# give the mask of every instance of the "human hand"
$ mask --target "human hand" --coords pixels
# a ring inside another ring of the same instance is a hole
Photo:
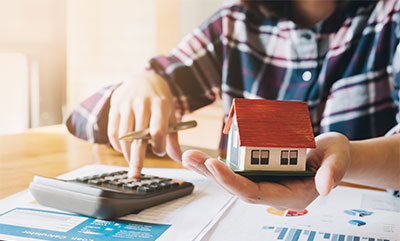
[[[302,210],[312,202],[319,195],[327,195],[340,181],[349,167],[350,163],[350,152],[349,141],[343,135],[336,133],[326,133],[316,137],[316,148],[308,151],[307,156],[307,164],[310,169],[317,171],[315,178],[294,178],[284,179],[278,182],[265,182],[255,183],[246,178],[236,174],[224,163],[208,156],[202,152],[192,150],[184,152],[182,157],[183,161],[183,165],[207,177],[212,179],[230,193],[236,195],[243,200],[250,203],[269,205],[282,210],[288,209],[297,210]]]
[[[139,177],[143,166],[143,162],[146,154],[147,140],[122,141],[118,138],[129,132],[141,130],[148,128],[150,129],[151,140],[153,153],[159,156],[164,156],[166,152],[174,160],[180,161],[181,153],[176,132],[167,134],[168,124],[176,122],[174,108],[173,98],[169,87],[165,80],[153,72],[145,72],[142,73],[130,80],[125,82],[114,91],[111,97],[107,133],[111,144],[115,150],[122,152],[125,158],[129,163],[128,177]]]

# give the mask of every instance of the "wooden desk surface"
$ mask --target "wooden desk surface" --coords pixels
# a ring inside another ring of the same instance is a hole
[[[34,175],[38,175],[54,177],[73,170],[88,164],[103,164],[121,166],[128,166],[122,155],[111,148],[104,145],[100,145],[92,144],[77,138],[67,133],[66,128],[61,125],[48,128],[40,128],[36,130],[32,130],[22,134],[4,136],[0,136],[0,199],[27,188]],[[144,167],[173,168],[182,168],[182,165],[168,158],[160,158],[153,155],[149,154],[144,164]]]
[[[63,125],[34,129],[21,134],[4,136],[0,136],[0,199],[25,189],[28,188],[30,182],[35,175],[39,175],[51,177],[55,177],[88,164],[103,164],[121,166],[128,166],[122,155],[111,148],[103,145],[92,144],[77,138],[69,134]],[[143,167],[154,168],[183,168],[181,164],[174,161],[166,157],[160,158],[148,153]],[[341,185],[381,190],[379,189],[346,183],[342,183]],[[194,136],[198,137],[197,132],[200,130],[193,130],[194,134],[187,131],[188,136]],[[194,139],[203,139],[209,137],[203,133],[203,137]]]

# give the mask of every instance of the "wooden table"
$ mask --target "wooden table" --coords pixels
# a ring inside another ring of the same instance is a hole
[[[0,199],[25,189],[27,188],[34,175],[39,175],[51,177],[55,177],[88,164],[103,164],[121,166],[127,166],[127,163],[121,154],[115,151],[108,146],[92,144],[77,138],[69,134],[63,125],[34,129],[21,134],[5,136],[0,136]],[[154,167],[161,168],[183,168],[181,164],[174,161],[166,157],[162,158],[154,156],[150,151],[147,155],[144,166],[150,168]],[[185,131],[186,137],[181,138],[181,140],[190,139],[205,140],[210,137],[201,133],[196,133],[202,130],[201,123],[198,130],[196,127],[191,134],[191,130]],[[364,186],[342,183],[341,185],[356,187],[364,187]],[[197,144],[194,142],[186,141],[190,144]],[[378,190],[383,190],[374,188],[366,187],[367,188]],[[210,129],[208,123],[205,129]]]
[[[21,134],[5,136],[0,136],[0,199],[27,188],[34,175],[38,175],[54,177],[73,170],[88,164],[104,164],[122,166],[127,166],[127,163],[121,154],[107,146],[88,143],[69,134],[63,125],[46,128],[41,128]],[[166,157],[162,158],[157,157],[149,153],[143,167],[174,168],[182,168],[182,165]]]

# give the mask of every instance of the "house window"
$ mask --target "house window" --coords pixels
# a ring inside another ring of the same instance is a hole
[[[259,163],[260,155],[260,151],[258,150],[252,150],[251,153],[251,164],[254,165],[258,165]]]
[[[285,150],[286,151],[281,151],[281,165],[288,165],[288,163],[289,151]]]
[[[266,165],[270,164],[269,163],[269,150],[261,150],[261,164]]]
[[[290,153],[290,165],[297,165],[298,155],[298,151],[296,150],[291,150]]]

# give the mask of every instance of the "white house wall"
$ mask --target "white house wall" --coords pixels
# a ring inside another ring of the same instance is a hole
[[[228,136],[227,152],[227,159],[226,157],[227,162],[230,162],[232,154],[231,151],[232,153],[232,138],[233,140],[232,136],[233,128],[230,128],[230,130]]]
[[[247,160],[245,159],[246,157],[246,151],[247,147],[242,147],[242,145],[239,149],[239,154],[238,152],[239,160],[238,164],[239,170],[245,170],[245,161],[241,161],[243,160]]]
[[[297,171],[301,171],[305,170],[306,166],[306,148],[300,148],[299,149],[293,148],[272,148],[264,147],[266,148],[256,147],[240,147],[243,148],[241,151],[242,152],[241,159],[244,165],[245,166],[239,165],[245,169],[243,170],[284,170]],[[250,165],[251,155],[251,150],[269,150],[269,164],[267,165],[258,164],[258,165]],[[298,150],[298,165],[280,165],[281,159],[281,150]]]

